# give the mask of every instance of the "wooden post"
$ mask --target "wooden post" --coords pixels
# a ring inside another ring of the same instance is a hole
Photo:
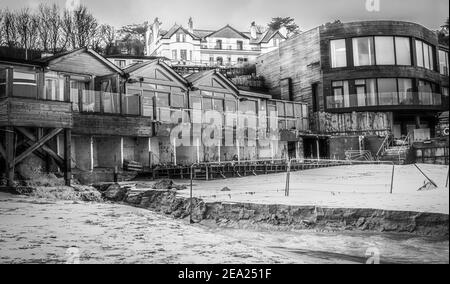
[[[7,68],[6,71],[6,97],[12,97],[13,95],[13,68]]]
[[[64,174],[65,182],[66,186],[71,186],[71,130],[69,129],[65,129],[64,132],[64,162],[65,160]]]
[[[5,147],[6,155],[5,160],[6,170],[7,186],[12,187],[14,186],[14,160],[15,140],[14,142],[15,134],[13,128],[14,127],[9,126],[7,128],[6,126],[5,141]]]
[[[70,76],[66,75],[65,77],[64,75],[64,89],[63,87],[64,92],[63,97],[65,102],[71,102],[70,91]]]
[[[176,142],[176,138],[174,138],[173,141],[173,148],[174,162],[175,167],[177,164],[177,155]]]
[[[200,142],[198,137],[197,140],[196,150],[197,154],[197,163],[200,163]]]
[[[94,140],[92,135],[90,138],[90,171],[93,172],[94,168]]]

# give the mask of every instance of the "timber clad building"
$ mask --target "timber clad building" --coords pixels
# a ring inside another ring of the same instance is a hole
[[[320,141],[327,140],[320,149],[319,156],[344,158],[344,150],[364,150],[357,141],[359,137],[384,136],[391,134],[393,140],[408,140],[419,142],[438,136],[435,130],[439,128],[439,114],[449,109],[449,76],[448,47],[439,46],[437,34],[417,24],[397,21],[372,21],[367,22],[342,23],[338,22],[321,26],[300,34],[280,44],[279,49],[259,57],[257,61],[257,74],[263,77],[267,86],[272,94],[281,98],[307,103],[311,112],[311,130],[317,134]],[[379,141],[366,146],[375,155],[380,146]],[[447,157],[445,160],[448,164],[448,145],[441,155]],[[311,152],[306,155],[318,156],[315,148],[311,148]],[[340,138],[343,134],[347,138]]]
[[[161,60],[152,60],[133,65],[123,70],[93,51],[85,48],[35,61],[0,59],[0,142],[1,172],[11,186],[17,175],[17,165],[38,160],[47,171],[63,171],[68,185],[73,175],[82,182],[90,182],[98,180],[112,180],[112,173],[132,168],[150,171],[157,166],[174,167],[193,163],[285,158],[301,156],[301,146],[295,140],[298,132],[308,132],[308,110],[306,104],[275,100],[270,95],[239,90],[223,75],[213,70],[194,74],[184,78]],[[218,143],[206,147],[198,140],[205,128],[210,127],[210,122],[202,119],[206,110],[215,110],[221,117],[238,111],[251,112],[243,127],[237,127],[236,120],[217,131],[219,138],[226,132],[231,132],[231,144]],[[279,120],[284,130],[273,136],[269,135],[266,116],[274,107],[282,104],[288,112],[280,114]],[[187,137],[192,140],[188,145],[179,145],[169,136],[175,126],[189,124]],[[253,118],[257,129],[264,129],[253,139],[249,136],[250,126],[247,121]],[[192,112],[200,111],[200,119],[195,121]],[[238,135],[243,129],[243,136]],[[199,133],[193,132],[194,127]]]

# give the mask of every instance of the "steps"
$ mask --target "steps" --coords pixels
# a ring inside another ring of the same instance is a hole
[[[403,165],[406,161],[409,151],[411,147],[409,146],[391,146],[387,148],[386,148],[385,152],[382,155],[379,160],[382,161],[391,161],[397,164]]]

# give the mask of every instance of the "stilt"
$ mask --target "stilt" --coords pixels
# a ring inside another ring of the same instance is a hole
[[[71,186],[71,180],[72,176],[71,171],[71,130],[69,129],[65,129],[64,132],[64,163],[65,161],[64,174],[65,182],[66,186]]]
[[[13,127],[8,126],[7,128],[6,126],[5,141],[5,152],[6,150],[5,165],[7,182],[7,186],[12,187],[14,186],[14,173],[15,145],[15,140],[14,142],[15,135]]]

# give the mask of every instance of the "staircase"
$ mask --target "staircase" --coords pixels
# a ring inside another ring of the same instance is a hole
[[[409,133],[403,140],[399,142],[397,140],[397,146],[391,134],[389,134],[385,139],[382,144],[377,154],[377,159],[381,161],[391,161],[397,164],[405,164],[406,160],[407,160],[408,154],[411,148],[411,136]]]
[[[379,158],[380,161],[391,161],[395,163],[395,164],[399,164],[401,165],[405,164],[409,151],[411,147],[409,145],[405,146],[389,146]]]

